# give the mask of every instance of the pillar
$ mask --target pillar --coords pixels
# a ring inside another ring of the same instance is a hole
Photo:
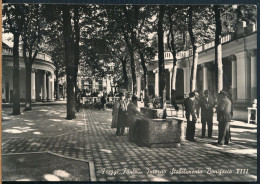
[[[155,85],[154,87],[155,91],[155,96],[159,96],[159,71],[158,70],[154,70],[155,76]]]
[[[231,88],[232,92],[232,97],[234,103],[237,99],[237,64],[236,59],[234,56],[231,60],[232,64],[232,84]]]
[[[54,95],[55,97],[54,92],[55,87],[54,86],[55,80],[54,73],[52,73],[52,84],[51,82],[52,86],[51,93],[52,94],[51,99],[51,101],[54,101]]]
[[[137,94],[138,100],[140,98],[141,90],[141,76],[139,73],[137,76]]]
[[[42,90],[42,102],[46,102],[48,100],[46,99],[47,93],[46,78],[46,71],[43,71],[43,75]]]
[[[52,89],[51,80],[51,74],[48,73],[47,76],[47,100],[48,102],[51,101],[51,87]]]
[[[183,68],[184,74],[184,93],[188,96],[190,92],[190,67],[185,67],[187,68]]]
[[[237,102],[243,102],[241,103],[250,102],[251,90],[251,86],[250,77],[251,79],[250,72],[250,64],[248,60],[248,55],[247,51],[243,51],[236,54],[235,53],[237,60],[237,98]]]
[[[208,70],[206,65],[204,64],[202,65],[203,69],[203,91],[208,90]]]
[[[251,68],[251,98],[252,100],[257,98],[257,52],[258,51],[254,50],[250,52]]]
[[[106,87],[107,85],[107,93],[109,94],[111,91],[111,87],[110,78],[109,80],[110,76],[108,76],[106,80],[107,84]]]
[[[36,93],[35,80],[35,76],[36,70],[32,69],[31,74],[31,102],[36,102]]]

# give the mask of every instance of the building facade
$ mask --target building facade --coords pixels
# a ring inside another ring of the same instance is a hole
[[[242,23],[239,26],[239,30],[235,35],[237,36],[229,35],[223,36],[221,40],[222,44],[223,81],[223,90],[228,91],[232,94],[233,101],[236,103],[248,104],[252,102],[252,100],[257,98],[257,32],[255,23],[246,27],[245,28]],[[208,90],[215,94],[216,94],[215,83],[215,73],[216,73],[214,41],[196,48],[199,54],[198,59],[196,90],[201,91]],[[176,95],[177,99],[183,99],[184,95],[188,95],[190,91],[190,80],[192,61],[192,50],[185,51],[177,52],[177,58]],[[149,69],[149,94],[157,96],[159,95],[159,85],[158,62],[158,57],[156,56],[155,60],[149,64],[148,71]],[[170,99],[172,86],[171,85],[171,78],[173,66],[172,61],[173,58],[171,52],[164,52],[165,63],[166,83],[166,95],[168,100]],[[141,87],[137,85],[138,94],[140,94]],[[142,78],[138,78],[137,84],[140,84]]]
[[[55,74],[54,76],[55,67],[52,62],[50,57],[47,55],[42,53],[38,53],[32,67],[31,80],[31,96],[32,102],[39,102],[54,101],[54,88]],[[3,43],[2,52],[2,103],[13,102],[13,49]],[[20,70],[19,69],[20,89],[20,97],[21,101],[25,101],[26,90],[25,67],[24,61],[23,60],[22,53],[20,50],[19,54]]]

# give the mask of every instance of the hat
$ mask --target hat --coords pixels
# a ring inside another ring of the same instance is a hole
[[[205,89],[204,94],[209,94],[209,92],[210,91],[206,90]]]
[[[125,96],[123,92],[119,92],[119,97]]]
[[[189,95],[189,97],[195,97],[195,93],[194,92],[190,92]]]
[[[223,96],[227,96],[227,93],[224,91],[220,91],[220,93],[219,94]]]

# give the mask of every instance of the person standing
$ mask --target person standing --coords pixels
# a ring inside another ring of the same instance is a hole
[[[135,128],[136,123],[137,119],[137,117],[141,115],[141,114],[137,109],[137,98],[134,94],[134,96],[132,96],[132,101],[128,104],[127,109],[127,118],[129,125],[129,141],[132,142],[136,142],[137,132]]]
[[[209,91],[207,90],[204,91],[204,95],[200,100],[201,114],[202,132],[202,136],[204,139],[205,135],[206,125],[207,123],[208,131],[208,137],[211,138],[212,138],[213,119],[213,117],[214,101],[209,95]]]
[[[218,138],[218,145],[220,145],[222,146],[223,144],[228,145],[230,137],[229,133],[231,117],[231,102],[228,98],[226,92],[222,91],[219,94],[218,100],[217,111],[217,120],[219,123],[218,127],[219,131]]]
[[[118,114],[120,105],[119,100],[116,100],[113,105],[112,116],[112,121],[111,128],[117,128],[118,124]]]
[[[192,91],[189,95],[189,97],[185,99],[184,104],[186,113],[185,113],[187,121],[186,138],[188,140],[193,142],[197,140],[194,139],[195,133],[195,126],[197,119],[195,112],[195,93],[193,92]]]
[[[119,101],[118,118],[117,128],[116,135],[120,135],[119,136],[124,134],[125,127],[127,123],[127,113],[126,115],[127,109],[127,102],[125,101],[125,97],[124,93],[121,92],[119,95],[120,99]]]
[[[105,110],[106,108],[105,104],[106,106],[106,94],[103,94],[103,96],[101,98],[102,109]]]

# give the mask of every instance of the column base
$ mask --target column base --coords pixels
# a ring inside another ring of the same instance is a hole
[[[236,103],[245,104],[251,104],[252,102],[252,100],[250,99],[238,99],[237,98]]]
[[[31,99],[31,103],[35,103],[36,101],[36,99]]]
[[[51,102],[52,100],[51,99],[47,99],[47,102]]]
[[[46,99],[42,99],[42,102],[47,102],[47,100]]]

